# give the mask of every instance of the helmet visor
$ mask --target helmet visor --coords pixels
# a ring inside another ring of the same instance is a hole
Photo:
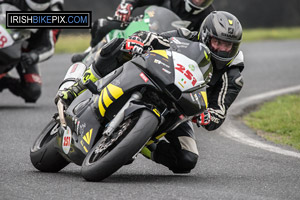
[[[214,37],[211,37],[209,44],[210,49],[213,55],[221,60],[230,60],[237,54],[239,47],[239,43],[235,43],[227,41],[222,40]]]

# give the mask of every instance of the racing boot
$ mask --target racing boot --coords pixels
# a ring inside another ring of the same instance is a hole
[[[7,89],[11,89],[9,88],[14,87],[20,85],[20,80],[16,78],[14,78],[10,76],[7,74],[1,74],[0,77],[0,92],[2,92],[2,90]],[[1,76],[2,75],[4,76]]]
[[[60,98],[62,102],[62,103],[68,106],[73,102],[73,100],[87,89],[85,85],[85,83],[89,80],[93,81],[91,82],[96,82],[100,77],[93,72],[93,69],[92,71],[91,68],[86,71],[85,72],[82,78],[75,82],[73,85],[66,89],[62,91],[59,91],[57,96],[55,99],[55,104],[57,104],[57,102]]]
[[[149,145],[145,145],[140,152],[144,157],[148,159],[153,160],[153,152],[155,151],[157,144],[155,143],[153,143]]]
[[[16,81],[15,84],[10,85],[9,89],[14,95],[19,96],[24,99],[26,103],[34,103],[38,100],[41,95],[42,89],[41,91],[42,86],[42,82],[38,65],[36,64],[29,66],[23,63],[20,63],[17,67],[17,71],[20,77],[20,81],[17,85]]]

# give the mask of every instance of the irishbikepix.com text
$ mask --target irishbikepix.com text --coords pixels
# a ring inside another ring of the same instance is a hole
[[[91,11],[80,12],[76,11],[77,12],[68,12],[7,12],[6,15],[7,15],[6,20],[7,18],[6,24],[7,28],[91,28]]]

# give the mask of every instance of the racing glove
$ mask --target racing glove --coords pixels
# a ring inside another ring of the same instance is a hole
[[[142,54],[144,49],[144,44],[141,38],[137,36],[130,36],[125,42],[125,44],[123,48],[124,49],[130,53],[130,54],[135,55],[137,54],[138,55]]]
[[[22,53],[21,57],[21,61],[27,65],[32,65],[37,63],[39,59],[39,58],[38,54],[33,52],[28,52],[30,53]]]
[[[121,3],[117,8],[116,12],[115,13],[115,17],[116,19],[121,21],[123,22],[127,22],[129,19],[131,15],[131,10],[132,12],[133,8],[132,4],[128,3]]]
[[[207,110],[204,111],[204,112],[199,115],[194,117],[192,120],[192,122],[196,123],[198,127],[208,125],[210,123],[211,119],[211,115],[209,111]]]

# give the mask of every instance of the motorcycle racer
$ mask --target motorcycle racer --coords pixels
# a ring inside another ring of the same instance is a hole
[[[126,41],[125,48],[132,53],[139,53],[143,50],[160,49],[165,49],[170,47],[170,43],[168,39],[174,37],[182,37],[194,41],[198,41],[203,43],[208,47],[211,52],[211,60],[213,67],[213,73],[207,89],[208,104],[208,108],[204,113],[194,117],[193,122],[202,127],[208,130],[214,130],[220,127],[226,118],[227,111],[238,95],[242,88],[243,84],[243,79],[241,73],[244,67],[243,54],[239,49],[242,38],[242,27],[238,19],[230,13],[222,11],[214,11],[206,17],[199,30],[199,31],[192,32],[184,28],[160,34],[142,31],[137,32]],[[144,147],[141,153],[148,158],[166,166],[175,173],[187,173],[196,166],[198,156],[198,152],[193,127],[191,122],[182,124],[170,133],[165,136],[167,141],[162,140],[151,149]],[[100,59],[95,62],[92,66],[77,83],[60,93],[59,97],[65,104],[69,104],[75,98],[85,89],[84,83],[89,79],[94,82],[100,78],[103,74],[103,66],[110,66],[114,67],[113,63],[121,63],[119,50],[117,50],[120,45],[119,38],[106,45],[101,52]],[[111,59],[111,55],[116,56],[115,60]]]
[[[128,22],[134,9],[140,7],[150,5],[156,5],[165,7],[169,9],[178,15],[181,19],[185,21],[187,29],[194,31],[195,30],[199,30],[201,24],[206,16],[211,12],[215,10],[212,4],[213,0],[170,0],[172,1],[164,0],[122,0],[115,12],[114,19],[118,20],[113,20],[102,18],[95,20],[92,25],[90,46],[93,47],[97,45],[107,33],[114,29],[124,30],[127,26],[127,24],[123,22]],[[73,62],[81,61],[88,53],[82,53],[80,54],[75,54],[72,59],[72,63]]]
[[[21,78],[14,78],[5,73],[5,74],[0,75],[0,80],[1,86],[0,91],[7,88],[14,94],[23,98],[27,102],[36,102],[41,94],[41,76],[39,70],[38,63],[46,60],[50,58],[54,53],[54,46],[58,38],[60,31],[59,29],[49,30],[51,29],[37,29],[32,32],[30,38],[25,41],[22,47],[21,61],[16,68],[20,77]],[[1,0],[0,4],[10,4],[15,6],[23,11],[59,11],[63,9],[63,0],[26,0],[22,1],[16,0]]]

